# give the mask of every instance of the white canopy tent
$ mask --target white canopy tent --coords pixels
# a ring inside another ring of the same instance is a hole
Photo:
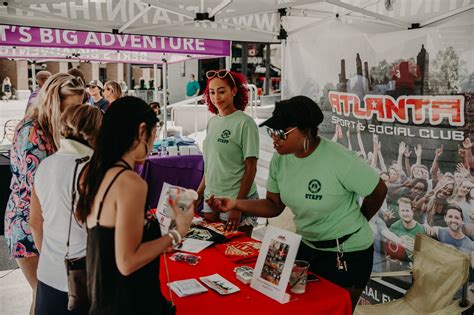
[[[373,33],[383,33],[406,29],[435,26],[474,8],[473,0],[274,0],[184,0],[180,1],[168,0],[75,0],[71,1],[57,0],[43,0],[37,1],[12,0],[4,1],[0,9],[0,16],[2,23],[7,24],[102,32],[111,32],[115,34],[131,34],[216,39],[224,39],[236,41],[282,43],[282,76],[285,83],[285,44],[288,38],[303,31],[336,19],[345,22],[354,28]],[[283,82],[283,95],[287,85]]]
[[[373,51],[383,52],[392,62],[397,58],[415,58],[422,42],[428,49],[439,42],[443,47],[456,46],[469,69],[473,69],[474,0],[274,0],[99,0],[11,0],[4,1],[0,11],[1,23],[5,24],[102,32],[162,36],[173,36],[253,42],[282,43],[282,97],[298,94],[321,97],[326,82],[338,82],[339,66],[325,59],[354,59],[355,51],[375,66],[381,60]],[[396,45],[399,40],[411,41],[416,48],[401,48]],[[318,74],[336,76],[324,81],[318,81]],[[345,57],[346,47],[355,43],[358,47],[352,48]],[[330,45],[318,47],[318,40]],[[81,55],[94,52],[80,51]],[[355,67],[347,72],[356,73]],[[12,51],[13,47],[0,47]],[[337,58],[330,55],[337,51]],[[440,24],[450,27],[439,28]],[[332,36],[337,28],[337,36]],[[308,82],[308,89],[303,85]],[[419,29],[427,29],[424,33]]]

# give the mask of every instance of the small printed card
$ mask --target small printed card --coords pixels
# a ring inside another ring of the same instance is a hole
[[[222,295],[226,295],[234,293],[240,291],[239,287],[238,287],[218,274],[214,274],[209,276],[204,277],[200,277],[199,279],[210,288]]]
[[[193,253],[198,253],[202,251],[204,249],[213,244],[213,242],[189,238],[186,238],[181,245],[177,249],[181,251]]]
[[[253,277],[254,269],[250,267],[246,266],[240,266],[242,267],[238,267],[234,268],[234,272],[236,272],[236,278],[242,282],[246,284],[249,284],[251,281]]]
[[[287,286],[299,246],[301,240],[301,236],[291,232],[277,228],[273,226],[268,226],[264,237],[251,282],[251,287],[279,302],[283,304],[288,302],[290,297],[286,292]]]
[[[195,279],[187,279],[185,280],[181,280],[172,282],[168,284],[172,291],[180,297],[183,297],[197,294],[206,292],[209,290],[205,287]]]

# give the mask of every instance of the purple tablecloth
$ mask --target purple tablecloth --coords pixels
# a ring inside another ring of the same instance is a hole
[[[147,159],[142,167],[137,167],[137,172],[145,179],[148,184],[148,192],[147,199],[148,205],[154,208],[157,206],[163,183],[166,182],[170,184],[192,189],[197,189],[203,176],[204,166],[203,156],[199,155],[186,155],[182,156],[152,156]]]

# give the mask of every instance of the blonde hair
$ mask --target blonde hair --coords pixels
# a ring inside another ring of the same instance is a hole
[[[109,80],[104,84],[104,88],[105,90],[107,86],[109,86],[111,87],[113,91],[112,96],[114,98],[114,102],[117,99],[122,97],[122,89],[119,83],[113,80]]]
[[[37,120],[40,127],[50,141],[56,150],[59,147],[60,133],[61,102],[68,96],[79,95],[83,96],[85,93],[85,87],[82,81],[66,73],[57,73],[59,74],[52,75],[45,83],[40,91],[37,100],[37,105],[27,112],[26,117]]]
[[[95,106],[76,104],[78,105],[72,105],[67,107],[62,114],[60,120],[60,132],[62,137],[78,141],[91,147],[95,147],[95,140],[102,122],[103,115],[100,109]]]

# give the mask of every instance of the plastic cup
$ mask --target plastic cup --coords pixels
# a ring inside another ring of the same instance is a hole
[[[177,203],[177,207],[181,209],[183,211],[187,211],[189,207],[193,201],[198,199],[198,195],[197,192],[191,189],[183,189],[175,187],[170,187],[168,191],[168,196],[172,199]],[[171,219],[175,219],[175,215],[174,211],[170,208],[170,215]]]
[[[297,294],[301,294],[305,292],[307,276],[308,269],[310,265],[307,261],[301,260],[295,260],[290,278],[290,291],[293,293]]]

